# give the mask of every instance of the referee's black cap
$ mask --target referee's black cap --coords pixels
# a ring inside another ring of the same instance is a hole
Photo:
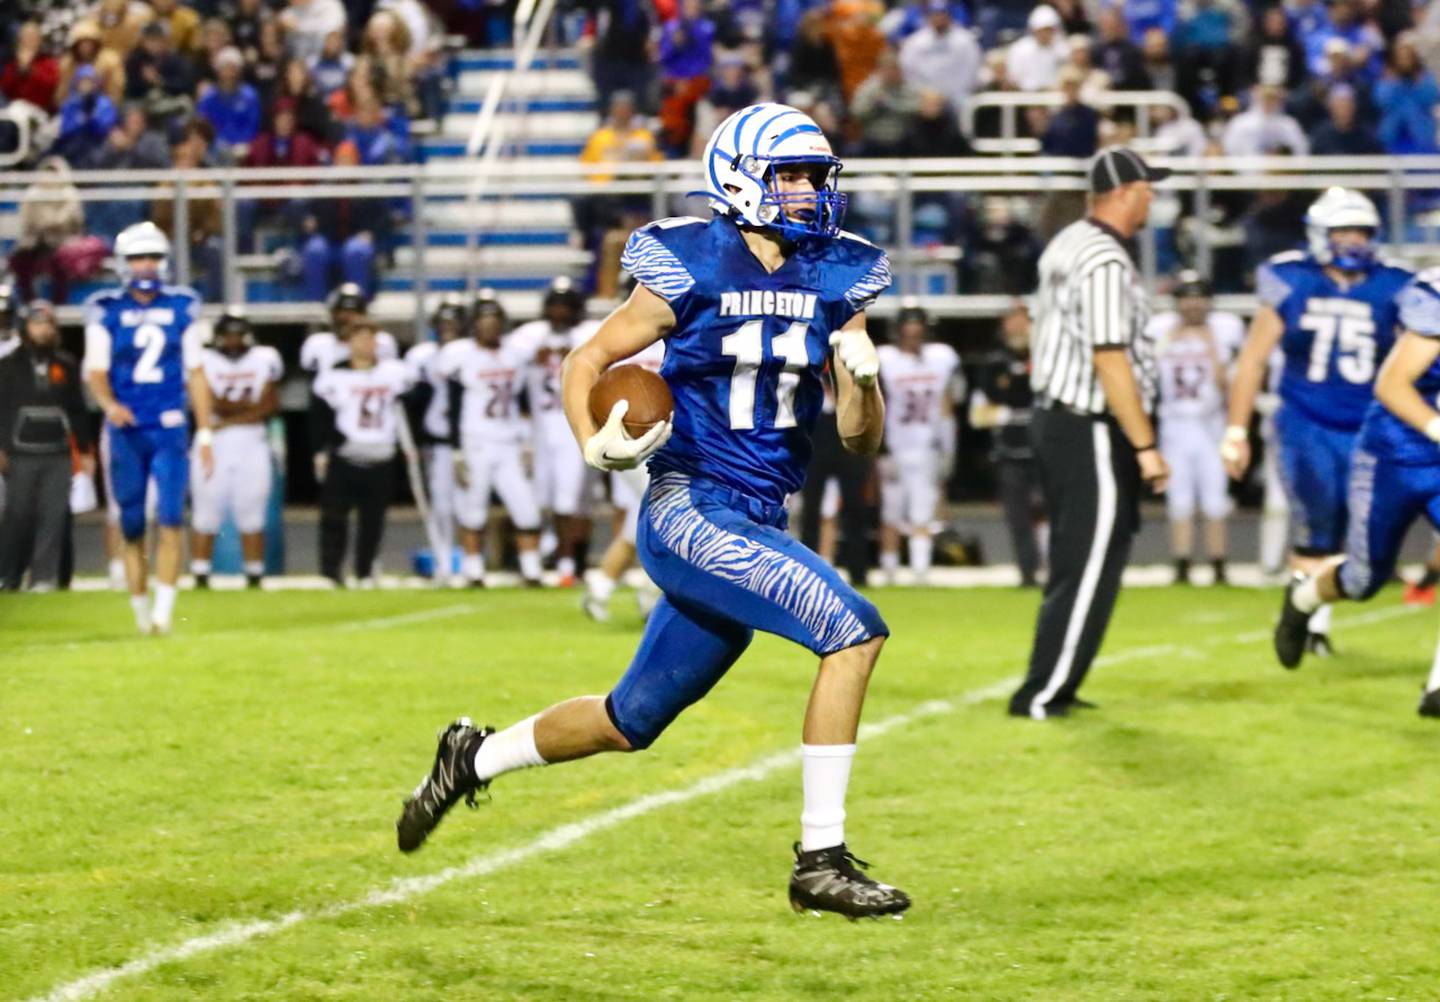
[[[1156,167],[1148,164],[1132,149],[1122,146],[1113,146],[1099,152],[1090,165],[1088,173],[1090,191],[1095,194],[1106,193],[1124,185],[1140,181],[1160,181],[1171,176],[1172,171],[1167,168]]]

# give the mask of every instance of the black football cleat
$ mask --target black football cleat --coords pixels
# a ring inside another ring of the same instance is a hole
[[[195,590],[209,590],[210,587],[209,574],[194,574],[194,586]]]
[[[1306,639],[1306,647],[1307,653],[1323,658],[1332,657],[1336,654],[1328,634],[1323,633],[1309,632]]]
[[[490,781],[476,781],[473,772],[473,756],[480,745],[494,730],[487,727],[475,728],[469,718],[462,717],[445,728],[440,734],[435,760],[431,770],[403,803],[402,813],[396,824],[398,848],[407,853],[416,851],[440,822],[447,811],[463,798],[470,807],[476,807],[475,794],[486,790]]]
[[[1281,665],[1290,670],[1298,667],[1304,655],[1309,634],[1308,627],[1309,615],[1293,605],[1293,593],[1303,578],[1297,575],[1290,581],[1285,590],[1280,617],[1274,629],[1274,650]]]
[[[1433,690],[1424,692],[1418,707],[1418,714],[1423,717],[1440,717],[1440,690]]]
[[[798,841],[794,846],[796,859],[789,887],[790,904],[798,912],[810,910],[835,912],[852,919],[900,914],[910,907],[912,901],[904,892],[874,880],[862,872],[869,864],[853,855],[844,844],[808,852],[801,851]]]
[[[246,575],[246,588],[252,590],[260,590],[263,586],[263,580],[262,575]]]

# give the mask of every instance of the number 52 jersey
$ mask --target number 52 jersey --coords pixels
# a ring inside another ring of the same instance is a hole
[[[777,270],[769,273],[747,245],[733,220],[718,214],[709,221],[687,216],[660,220],[634,231],[626,245],[621,264],[639,283],[669,303],[677,324],[666,340],[662,373],[674,396],[673,435],[650,462],[651,472],[674,471],[714,481],[758,500],[777,505],[801,486],[811,453],[810,435],[824,398],[820,377],[829,354],[829,335],[869,306],[890,283],[889,263],[883,251],[859,237],[842,232],[836,239],[802,242]]]
[[[1284,362],[1279,391],[1284,405],[1296,408],[1311,420],[1340,430],[1358,430],[1373,395],[1373,383],[1380,365],[1394,343],[1398,318],[1397,293],[1414,277],[1410,269],[1379,262],[1355,285],[1344,289],[1327,275],[1323,266],[1306,253],[1296,251],[1276,255],[1262,265],[1257,274],[1257,289],[1261,303],[1275,309],[1285,324],[1281,345]]]

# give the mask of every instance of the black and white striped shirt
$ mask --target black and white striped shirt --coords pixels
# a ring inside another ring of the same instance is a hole
[[[1115,230],[1085,218],[1061,230],[1048,245],[1039,262],[1039,289],[1034,326],[1032,386],[1040,401],[1095,415],[1107,413],[1107,405],[1092,357],[1097,348],[1113,347],[1127,352],[1147,412],[1152,406],[1158,383],[1154,348],[1144,333],[1149,317],[1148,299],[1130,255]]]

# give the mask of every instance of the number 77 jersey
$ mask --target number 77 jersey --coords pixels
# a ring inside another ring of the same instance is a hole
[[[1398,321],[1397,293],[1413,278],[1412,270],[1380,262],[1351,287],[1342,287],[1326,274],[1324,267],[1308,255],[1297,251],[1276,255],[1263,264],[1256,275],[1260,302],[1275,309],[1285,325],[1281,343],[1284,365],[1279,389],[1282,401],[1313,421],[1337,429],[1352,431],[1359,429],[1373,394],[1373,383],[1381,363],[1393,345]]]
[[[821,375],[829,355],[828,336],[870,305],[890,283],[889,265],[883,251],[863,239],[843,232],[833,239],[802,242],[778,269],[767,272],[732,219],[718,214],[708,222],[691,216],[659,220],[632,233],[621,262],[640,284],[669,302],[677,324],[667,339],[662,373],[674,396],[673,435],[650,463],[651,472],[674,471],[716,482],[760,501],[778,505],[801,486],[811,453],[810,434],[823,402]]]

